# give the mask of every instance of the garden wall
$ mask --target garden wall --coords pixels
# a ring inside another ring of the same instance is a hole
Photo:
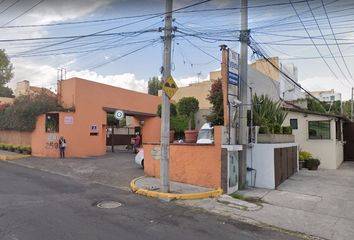
[[[169,172],[171,181],[181,182],[205,187],[220,188],[222,184],[221,183],[221,127],[215,127],[214,134],[215,144],[170,144],[170,163]],[[144,156],[145,174],[149,176],[158,177],[160,176],[160,143],[144,143]]]
[[[31,139],[32,133],[30,132],[11,131],[6,131],[2,130],[0,132],[0,142],[3,143],[17,145],[24,145],[31,146]]]

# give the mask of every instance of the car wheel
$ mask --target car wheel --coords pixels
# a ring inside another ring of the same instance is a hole
[[[144,158],[141,163],[143,170],[144,168]]]

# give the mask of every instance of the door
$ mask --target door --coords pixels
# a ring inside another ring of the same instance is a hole
[[[343,140],[345,141],[344,148],[344,161],[354,161],[354,123],[350,123],[348,122],[343,124]]]
[[[238,157],[238,152],[236,151],[228,151],[228,188],[227,193],[229,194],[234,192],[238,190],[238,160],[237,155]]]

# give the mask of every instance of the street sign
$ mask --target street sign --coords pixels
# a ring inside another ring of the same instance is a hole
[[[120,110],[116,110],[114,114],[114,117],[118,120],[120,120],[124,118],[124,112]]]
[[[169,99],[171,99],[174,94],[175,94],[178,89],[178,88],[173,78],[171,77],[173,76],[169,76],[165,81],[163,84],[163,87],[162,87],[164,91],[165,92]]]
[[[228,74],[229,80],[229,84],[238,86],[239,84],[239,54],[234,51],[233,52],[230,48],[229,51],[229,69]]]

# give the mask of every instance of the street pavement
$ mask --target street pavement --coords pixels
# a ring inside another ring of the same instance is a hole
[[[82,239],[86,240],[147,239],[236,239],[240,240],[247,239],[298,239],[298,238],[274,231],[236,221],[229,218],[208,213],[204,211],[180,206],[174,203],[143,197],[130,192],[100,184],[87,181],[87,179],[73,178],[4,162],[0,162],[0,240],[36,240],[40,239],[57,240],[77,240]],[[122,204],[119,208],[108,209],[97,208],[96,203],[103,201],[116,201]]]
[[[296,232],[328,239],[341,240],[354,238],[354,162],[344,162],[338,170],[322,170],[314,171],[302,170],[294,175],[279,186],[277,190],[253,189],[237,192],[243,195],[260,197],[261,201],[257,206],[249,206],[245,204],[225,202],[225,195],[218,199],[212,198],[199,200],[173,201],[178,205],[196,208],[233,219],[271,228],[284,229]],[[102,157],[82,159],[60,159],[30,158],[13,161],[11,163],[18,164],[69,177],[89,183],[98,183],[114,187],[123,190],[129,190],[129,183],[133,178],[144,175],[143,170],[134,163],[134,154],[125,152],[119,153],[109,153]]]

